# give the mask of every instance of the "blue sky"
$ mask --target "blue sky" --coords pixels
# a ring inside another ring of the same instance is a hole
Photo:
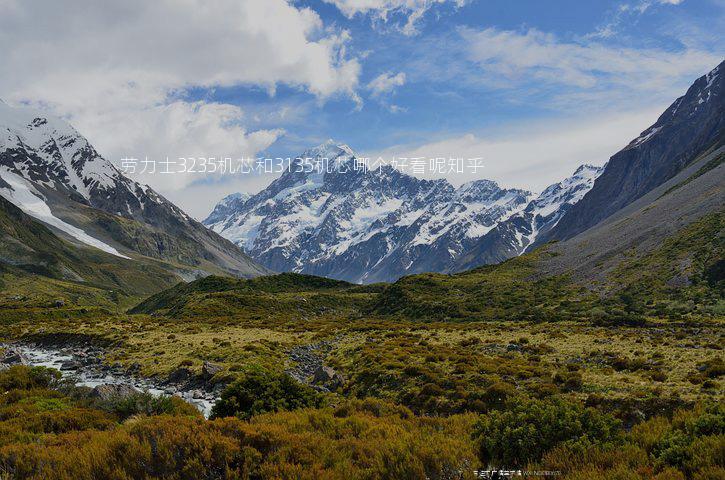
[[[61,9],[51,1],[25,2],[6,0],[0,2],[0,38],[16,55],[0,54],[12,73],[0,82],[0,99],[42,107],[70,120],[106,156],[117,163],[122,156],[204,155],[289,157],[330,138],[346,143],[363,156],[483,156],[488,166],[482,175],[506,185],[539,190],[571,173],[581,163],[601,164],[640,132],[697,78],[724,58],[725,0],[518,1],[482,0],[221,0],[215,3],[132,0],[121,4],[72,0]],[[199,218],[221,197],[236,190],[255,192],[273,179],[268,177],[179,176],[173,178],[139,177]],[[468,174],[448,179],[455,185],[474,178]]]
[[[564,83],[527,79],[527,72],[496,82],[481,79],[484,69],[465,58],[462,29],[512,31],[521,34],[534,30],[555,36],[563,44],[586,45],[596,42],[611,48],[652,49],[683,51],[690,41],[704,50],[716,52],[722,44],[722,35],[713,33],[725,31],[722,2],[683,2],[677,5],[655,3],[643,12],[619,13],[623,2],[541,1],[517,1],[484,0],[470,2],[462,7],[445,4],[431,8],[417,24],[418,34],[402,35],[399,27],[405,23],[405,13],[393,14],[386,24],[361,14],[348,19],[335,6],[319,1],[299,2],[319,13],[326,24],[334,24],[351,31],[350,55],[365,55],[359,84],[366,85],[381,73],[405,73],[405,84],[375,99],[362,87],[360,94],[364,103],[360,109],[348,96],[318,103],[314,96],[298,89],[281,86],[271,98],[264,89],[239,87],[200,93],[209,99],[237,104],[249,111],[257,110],[269,114],[270,105],[289,105],[290,110],[303,112],[287,121],[274,116],[260,119],[259,126],[265,128],[282,126],[288,133],[266,151],[271,155],[287,156],[330,137],[348,143],[357,151],[378,151],[396,144],[421,142],[432,137],[444,137],[472,131],[483,131],[509,123],[574,115],[582,108],[601,111],[602,103],[594,101],[590,106],[567,102],[560,104],[555,100],[557,96],[593,91],[591,86],[579,87]],[[643,106],[674,100],[672,93],[685,87],[694,79],[689,76],[673,81],[673,89],[648,92],[647,97],[635,100]],[[631,102],[628,88],[608,88],[603,95],[618,108]],[[611,23],[614,32],[606,38],[592,36]]]

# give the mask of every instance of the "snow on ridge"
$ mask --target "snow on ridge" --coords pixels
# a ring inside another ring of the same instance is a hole
[[[113,247],[89,235],[84,231],[67,223],[53,215],[50,209],[43,199],[41,194],[36,191],[30,183],[20,176],[10,171],[7,167],[1,166],[0,171],[2,178],[11,188],[0,188],[0,194],[27,214],[41,221],[66,233],[85,244],[124,259],[131,259],[120,253]]]

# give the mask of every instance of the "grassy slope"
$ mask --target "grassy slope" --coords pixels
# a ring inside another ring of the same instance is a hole
[[[58,300],[77,306],[95,305],[114,308],[119,305],[126,305],[152,293],[175,284],[179,278],[174,272],[175,266],[141,256],[129,261],[95,249],[70,244],[5,200],[0,199],[0,305],[6,308],[46,307]]]
[[[221,316],[240,316],[253,319],[265,318],[272,316],[278,318],[285,317],[317,315],[327,313],[348,314],[356,308],[360,308],[370,296],[369,289],[357,287],[349,283],[320,277],[290,273],[245,280],[211,276],[186,284],[180,284],[168,290],[156,294],[132,309],[130,313],[162,314],[174,317]]]
[[[297,313],[312,315],[328,310],[355,316],[404,319],[419,321],[475,321],[498,320],[538,321],[559,320],[602,320],[637,321],[638,317],[695,314],[721,315],[723,287],[722,272],[723,240],[723,213],[718,212],[706,216],[684,229],[644,256],[631,255],[625,259],[597,292],[574,281],[565,274],[535,279],[539,262],[551,255],[546,247],[497,265],[481,267],[461,274],[450,275],[429,273],[409,276],[389,285],[355,286],[346,283],[295,274],[286,274],[245,281],[214,277],[178,286],[155,295],[133,309],[131,313],[161,314],[176,317],[189,317],[206,315],[254,318],[268,317],[270,313],[293,316]]]

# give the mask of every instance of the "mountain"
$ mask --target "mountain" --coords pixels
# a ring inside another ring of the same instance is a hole
[[[544,235],[555,227],[568,210],[586,195],[592,187],[596,179],[605,168],[582,164],[571,177],[550,186],[528,204],[524,210],[513,215],[500,223],[492,230],[486,234],[460,258],[456,259],[447,271],[462,271],[485,264],[497,263],[526,252],[540,235]]]
[[[702,154],[722,146],[725,140],[723,128],[725,124],[725,61],[710,72],[696,80],[683,96],[677,99],[659,118],[655,123],[610,159],[604,171],[584,198],[567,212],[555,228],[539,237],[538,244],[548,241],[569,239],[595,225],[675,176]]]
[[[224,220],[238,211],[243,207],[244,203],[252,197],[249,193],[238,192],[229,195],[225,197],[216,205],[211,213],[203,222],[210,224],[214,224]]]
[[[90,246],[115,256],[118,262],[128,262],[141,256],[165,262],[167,270],[172,271],[178,279],[191,279],[211,273],[223,273],[246,277],[262,274],[268,271],[255,263],[237,247],[190,218],[180,209],[147,186],[143,186],[129,179],[99,154],[88,141],[66,122],[30,108],[13,108],[0,101],[0,195],[31,217],[42,222],[66,241],[78,246]]]
[[[119,259],[118,253],[107,252],[94,246],[70,243],[54,233],[46,224],[27,214],[0,195],[0,308],[11,306],[15,308],[20,306],[45,307],[53,305],[58,300],[77,306],[92,305],[115,309],[119,305],[136,302],[139,298],[163,288],[171,287],[179,282],[178,272],[161,261],[139,256],[132,261]]]
[[[329,141],[300,155],[284,173],[261,192],[253,196],[229,196],[222,200],[203,223],[240,246],[263,265],[278,271],[291,271],[365,283],[394,280],[406,274],[429,271],[444,271],[502,222],[521,217],[524,224],[517,235],[526,238],[508,257],[522,252],[538,231],[545,230],[561,217],[559,207],[567,207],[583,195],[583,191],[591,186],[595,167],[583,167],[570,179],[551,187],[532,204],[533,193],[522,190],[501,188],[491,180],[477,180],[455,188],[445,180],[422,180],[403,173],[387,165],[373,169],[360,168],[354,153],[348,146]],[[326,165],[326,168],[310,168],[305,165]]]

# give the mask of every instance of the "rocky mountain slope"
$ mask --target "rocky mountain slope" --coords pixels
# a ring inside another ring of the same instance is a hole
[[[129,302],[180,282],[178,273],[165,262],[145,257],[138,257],[132,260],[119,259],[118,255],[83,243],[73,244],[59,237],[45,224],[27,214],[0,195],[0,307],[50,306],[59,301],[81,306],[88,305],[111,307]]]
[[[278,271],[293,271],[364,283],[394,280],[406,274],[429,271],[445,271],[501,224],[506,223],[515,246],[497,253],[497,257],[508,258],[523,252],[538,234],[557,222],[565,210],[590,188],[598,168],[587,166],[580,168],[571,178],[550,187],[538,197],[524,190],[501,188],[491,180],[477,180],[455,188],[445,180],[429,181],[410,176],[389,166],[368,170],[355,166],[359,163],[349,146],[329,142],[302,153],[280,178],[252,197],[236,195],[224,198],[203,223],[240,246],[263,265]],[[326,166],[322,168],[306,168],[307,164]]]
[[[147,186],[143,186],[126,177],[92,147],[89,142],[66,122],[30,108],[13,108],[0,101],[0,195],[37,220],[41,221],[66,240],[78,245],[94,247],[125,261],[136,254],[167,262],[180,278],[190,279],[210,273],[226,273],[241,276],[252,276],[268,272],[231,243],[210,231]]]
[[[539,276],[567,273],[587,286],[598,289],[611,289],[624,282],[636,283],[642,288],[651,288],[654,281],[648,280],[633,281],[660,271],[664,284],[659,287],[674,289],[691,286],[707,268],[711,268],[713,284],[722,287],[724,267],[722,258],[725,202],[725,146],[701,155],[673,177],[616,212],[595,226],[565,241],[554,243],[547,248],[554,254],[539,265]],[[694,232],[667,251],[667,255],[649,263],[643,263],[652,252],[665,246],[670,239],[709,217],[710,232]],[[699,260],[693,253],[698,250],[706,251]]]
[[[462,271],[486,264],[497,263],[526,252],[534,243],[539,236],[544,235],[557,225],[566,212],[582,198],[592,187],[596,179],[605,168],[588,165],[583,165],[577,169],[571,177],[548,187],[537,197],[528,204],[524,210],[511,216],[485,235],[470,249],[466,253],[455,260],[447,271]]]
[[[716,149],[725,143],[725,61],[712,71],[696,80],[683,96],[677,99],[659,118],[657,122],[610,159],[606,168],[587,195],[571,209],[551,231],[539,237],[537,243],[543,243],[552,239],[565,240],[590,228],[672,178],[693,162],[701,154]]]

